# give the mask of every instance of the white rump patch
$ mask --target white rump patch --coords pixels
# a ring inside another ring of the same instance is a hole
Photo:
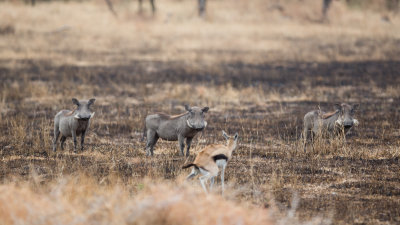
[[[359,125],[359,121],[357,119],[353,119],[354,126],[358,126]]]

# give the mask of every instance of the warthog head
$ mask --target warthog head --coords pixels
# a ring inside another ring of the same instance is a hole
[[[354,119],[353,117],[355,112],[358,107],[358,104],[351,105],[344,103],[340,104],[335,104],[336,110],[339,111],[339,116],[337,120],[334,122],[338,125],[341,126],[346,129],[350,129],[351,127],[359,125],[358,124],[358,120]]]
[[[77,99],[73,98],[72,101],[78,107],[75,109],[75,113],[74,118],[80,120],[88,120],[93,117],[95,113],[91,111],[90,107],[95,101],[95,99],[91,99],[88,101],[78,101]]]
[[[187,105],[185,105],[185,109],[189,112],[186,122],[189,127],[196,130],[200,130],[204,129],[207,125],[207,123],[204,119],[205,117],[205,113],[208,112],[209,108],[210,107],[199,108],[201,107],[190,107]]]

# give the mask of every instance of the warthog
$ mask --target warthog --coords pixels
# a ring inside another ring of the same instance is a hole
[[[74,152],[76,152],[77,144],[77,135],[81,135],[81,150],[85,149],[84,148],[84,141],[85,135],[89,127],[90,123],[90,119],[94,116],[94,112],[91,111],[90,107],[95,101],[95,99],[91,99],[88,101],[79,101],[73,97],[72,101],[77,107],[74,111],[67,110],[63,110],[57,113],[54,120],[54,132],[53,147],[53,151],[56,151],[57,140],[61,133],[61,149],[64,150],[64,143],[67,137],[72,137],[74,144]]]
[[[152,115],[148,115],[145,120],[145,128],[143,136],[147,135],[146,152],[147,156],[153,155],[153,149],[159,138],[170,141],[176,141],[178,140],[180,148],[180,155],[184,157],[184,150],[185,146],[184,141],[186,139],[187,148],[186,152],[186,156],[189,156],[189,151],[193,137],[200,131],[201,131],[207,126],[207,122],[204,120],[205,114],[209,109],[209,107],[200,108],[198,107],[189,107],[188,105],[184,105],[187,112],[182,114],[173,116],[162,113],[157,113]]]
[[[304,117],[304,128],[303,132],[304,144],[304,153],[306,150],[306,145],[309,140],[313,141],[314,137],[317,135],[330,138],[336,135],[344,135],[354,126],[358,126],[358,121],[353,118],[355,111],[358,107],[358,104],[352,105],[344,103],[340,104],[335,104],[336,111],[328,113],[319,110],[315,110],[307,113]]]

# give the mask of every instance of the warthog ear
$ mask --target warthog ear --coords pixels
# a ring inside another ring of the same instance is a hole
[[[207,111],[208,113],[209,108],[210,107],[205,107],[201,110],[206,113]]]
[[[97,99],[92,98],[94,99],[90,99],[88,102],[88,106],[92,105],[95,101]]]
[[[339,103],[335,103],[335,106],[334,104],[335,109],[340,111],[342,108],[341,104]]]
[[[234,140],[237,140],[238,138],[238,133],[236,132],[234,136]]]
[[[223,132],[222,130],[222,134],[224,138],[228,140],[229,138],[229,137],[224,130]]]
[[[189,105],[185,105],[185,110],[191,112],[191,109]]]
[[[72,98],[73,105],[74,104],[78,106],[80,105],[79,101],[75,98]]]
[[[352,108],[355,112],[359,107],[359,104],[357,103],[355,104],[353,104]]]

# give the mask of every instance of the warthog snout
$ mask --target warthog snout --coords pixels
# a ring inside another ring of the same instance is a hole
[[[188,126],[189,127],[191,128],[199,131],[204,129],[207,125],[207,122],[205,121],[202,123],[193,124],[188,120],[186,121]]]
[[[336,120],[336,124],[340,126],[344,126],[342,127],[348,129],[352,127],[353,127],[354,123],[355,125],[354,119],[343,120],[340,118],[339,118]]]
[[[352,120],[347,120],[349,121],[345,121],[343,124],[344,128],[351,128],[354,124]]]
[[[89,114],[85,113],[87,114],[83,114],[79,113],[74,116],[75,119],[82,120],[88,120],[92,118],[94,116],[95,112]]]

